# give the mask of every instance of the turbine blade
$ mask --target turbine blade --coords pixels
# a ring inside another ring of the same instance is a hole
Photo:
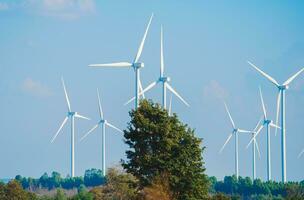
[[[246,147],[247,149],[250,145],[255,139],[257,137],[264,126],[265,125],[261,125],[257,131],[256,131],[254,135],[250,141],[247,145]]]
[[[285,86],[288,85],[300,74],[304,71],[304,68],[302,68],[302,69],[297,72],[297,73],[292,76],[282,84]]]
[[[160,68],[160,77],[163,77],[164,71],[164,63],[163,48],[163,28],[161,25],[161,45],[160,43],[161,49],[161,56],[160,54],[161,58],[161,62],[160,65],[161,63]]]
[[[269,125],[274,128],[281,129],[281,127],[274,124],[275,123],[270,123]]]
[[[88,118],[77,113],[75,115],[76,118],[87,119],[85,120],[90,120],[90,118]]]
[[[241,129],[238,129],[238,132],[241,133],[252,133],[252,131],[245,130]]]
[[[84,139],[91,133],[99,126],[99,123],[94,126],[82,137],[81,138],[79,141],[82,141]]]
[[[68,108],[68,111],[71,112],[71,108],[70,103],[66,89],[63,77],[62,78],[61,77],[64,91],[67,104]]]
[[[158,82],[159,81],[154,81],[156,82],[153,82],[149,85],[142,91],[139,93],[139,96],[145,93],[154,87]],[[132,97],[131,99],[127,101],[124,105],[126,105],[135,100],[135,97]]]
[[[231,122],[233,129],[235,129],[235,124],[233,120],[227,105],[224,101],[224,103],[226,111],[227,112]]]
[[[140,93],[143,99],[145,98],[145,96],[144,93],[141,92],[143,91],[143,87],[142,86],[141,80],[139,79],[139,90],[140,90]],[[142,93],[142,94],[141,94]]]
[[[256,126],[253,131],[254,132],[256,132],[256,130],[261,122],[263,118],[263,116],[262,116],[256,125]]]
[[[141,55],[144,45],[147,34],[151,23],[153,18],[153,12],[150,18],[149,22],[146,28],[143,38],[141,42],[135,58],[133,63],[139,62],[138,61]]]
[[[231,133],[228,137],[224,144],[221,148],[219,152],[219,153],[223,153],[222,152],[227,144],[230,140],[233,134]]]
[[[304,149],[299,153],[298,158],[300,158],[304,153]]]
[[[261,156],[259,146],[255,138],[256,151],[257,150],[259,158],[261,158]]]
[[[279,85],[279,83],[273,78],[269,75],[264,72],[256,66],[249,61],[246,61],[261,74],[274,84],[278,87]]]
[[[168,89],[180,99],[185,105],[189,107],[190,106],[177,92],[173,89],[171,85],[170,86],[168,82],[166,85]]]
[[[262,105],[263,112],[264,116],[264,119],[267,119],[267,115],[265,107],[263,98],[262,94],[261,87],[259,87],[260,97]]]
[[[87,66],[91,67],[132,67],[132,64],[128,62],[116,62],[118,63],[114,63],[98,64],[91,64]]]
[[[99,113],[100,117],[102,120],[104,117],[102,108],[101,104],[99,91],[97,87],[98,104],[99,109]]]
[[[279,115],[280,109],[280,101],[281,95],[281,91],[280,89],[278,95],[277,99],[277,103],[276,118],[276,125],[278,126]],[[277,134],[277,127],[275,130],[275,137]]]
[[[169,105],[169,111],[168,109],[169,116],[172,116],[172,93],[171,93]]]
[[[113,125],[108,122],[106,122],[106,126],[107,125],[112,128],[118,131],[119,132],[124,133],[122,130]]]
[[[63,121],[56,133],[51,140],[51,142],[52,144],[60,132],[63,127],[66,123],[68,119],[68,117],[66,116]]]

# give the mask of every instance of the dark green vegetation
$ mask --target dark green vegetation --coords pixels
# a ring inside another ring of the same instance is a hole
[[[210,189],[210,193],[216,194],[217,193],[223,193],[227,195],[236,197],[243,199],[280,199],[304,199],[304,181],[299,183],[295,182],[289,182],[285,184],[272,181],[268,182],[263,182],[259,179],[252,181],[249,177],[243,178],[241,177],[237,180],[236,176],[226,176],[223,181],[217,181],[215,177],[211,177],[209,178],[211,185]]]
[[[16,176],[15,179],[20,182],[23,188],[28,190],[33,191],[39,188],[45,188],[49,189],[60,188],[68,189],[77,188],[82,185],[84,185],[87,187],[99,186],[105,183],[105,177],[103,177],[101,170],[94,169],[90,169],[85,171],[84,177],[73,177],[75,178],[70,177],[62,178],[60,174],[57,172],[52,172],[51,177],[50,175],[49,177],[47,173],[45,173],[38,179],[28,178],[22,177],[19,175]]]
[[[215,177],[208,178],[205,174],[205,169],[202,154],[205,148],[202,144],[202,140],[196,137],[193,130],[178,120],[177,115],[169,116],[166,110],[162,109],[160,105],[145,100],[142,101],[138,110],[130,112],[131,120],[127,128],[124,132],[125,142],[130,148],[126,151],[127,160],[121,162],[123,169],[119,168],[112,168],[108,170],[106,177],[103,177],[100,170],[92,169],[85,172],[84,177],[70,177],[62,178],[59,173],[53,172],[50,177],[46,173],[38,179],[28,178],[24,178],[18,175],[15,179],[7,184],[0,184],[0,200],[28,200],[32,199],[37,200],[213,200],[246,199],[262,200],[275,199],[284,199],[291,200],[304,199],[304,182],[298,183],[289,183],[285,184],[273,182],[263,182],[259,180],[252,181],[250,178],[225,177],[223,181],[217,181]],[[42,190],[46,193],[38,192]]]

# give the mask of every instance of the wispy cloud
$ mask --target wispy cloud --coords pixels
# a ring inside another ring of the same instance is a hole
[[[214,80],[211,80],[208,84],[204,86],[203,93],[204,97],[214,97],[219,99],[222,100],[228,97],[228,91],[223,88],[218,81]]]
[[[22,91],[29,94],[40,97],[48,97],[53,95],[53,93],[49,88],[38,81],[34,81],[34,80],[30,78],[27,78],[22,82],[21,87]]]
[[[0,3],[0,11],[8,10],[9,9],[9,5],[7,3],[1,2]]]
[[[95,1],[93,0],[28,0],[28,7],[34,12],[44,16],[48,16],[67,20],[73,20],[86,15],[91,14],[95,12]]]

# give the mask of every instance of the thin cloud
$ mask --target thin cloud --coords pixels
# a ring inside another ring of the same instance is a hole
[[[73,20],[86,15],[91,14],[95,12],[95,1],[93,0],[29,0],[28,5],[29,9],[35,12],[40,15],[52,17],[62,19],[69,20]]]
[[[9,9],[9,5],[7,3],[1,2],[0,3],[0,11],[8,10]]]
[[[211,80],[205,87],[204,85],[203,93],[204,97],[214,97],[220,99],[220,100],[225,99],[227,98],[229,94],[228,94],[227,90],[226,90],[221,86],[219,82],[215,80]]]
[[[38,81],[35,81],[30,78],[27,78],[22,82],[21,87],[22,91],[28,94],[30,94],[34,96],[41,97],[48,97],[53,95],[53,92],[47,87]]]

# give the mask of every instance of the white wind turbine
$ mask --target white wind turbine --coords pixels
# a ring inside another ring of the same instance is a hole
[[[232,118],[228,108],[226,104],[227,103],[224,103],[226,111],[227,111],[232,127],[232,132],[228,137],[224,144],[220,150],[219,153],[222,153],[223,150],[232,137],[233,135],[235,138],[235,174],[238,179],[239,176],[239,164],[238,159],[239,161],[238,148],[238,134],[241,133],[252,133],[252,131],[251,131],[240,129],[236,127],[234,122]]]
[[[286,182],[287,181],[286,172],[286,138],[285,131],[286,133],[285,122],[285,93],[288,88],[289,88],[289,84],[301,73],[304,71],[304,67],[288,79],[282,84],[281,85],[273,78],[269,75],[264,72],[256,66],[250,62],[248,61],[249,64],[262,75],[265,77],[278,88],[277,106],[276,125],[278,125],[278,119],[280,108],[281,110],[281,121],[280,125],[281,129],[281,152],[282,172],[282,182]]]
[[[110,127],[114,129],[119,132],[123,133],[123,131],[118,128],[107,121],[104,117],[104,116],[100,100],[100,97],[98,89],[97,90],[98,104],[99,112],[99,116],[100,118],[97,124],[90,129],[80,140],[81,141],[85,138],[96,129],[96,128],[101,127],[102,132],[102,172],[104,177],[106,173],[105,158],[106,160],[105,142],[106,126]]]
[[[263,120],[261,125],[256,131],[254,138],[252,138],[247,146],[247,149],[249,146],[261,131],[264,127],[266,127],[267,145],[267,180],[270,181],[271,179],[271,142],[270,127],[276,128],[280,129],[280,127],[274,124],[273,121],[268,118],[267,119],[267,114],[263,98],[261,88],[259,88],[260,97],[263,113]]]
[[[172,97],[173,97],[171,93],[170,98],[169,107],[168,111],[168,115],[171,116],[172,116]]]
[[[170,77],[165,76],[164,73],[164,65],[163,46],[163,30],[161,26],[161,31],[160,54],[160,75],[158,79],[147,86],[140,94],[141,95],[148,91],[158,84],[161,83],[162,85],[162,104],[164,109],[166,109],[167,90],[168,89],[176,96],[187,106],[189,106],[189,105],[177,92],[169,83],[170,81]],[[131,102],[136,98],[134,97],[129,100],[129,101],[125,103],[125,105]]]
[[[74,125],[74,121],[75,117],[89,120],[89,118],[83,116],[71,110],[70,102],[68,96],[63,78],[62,77],[62,82],[66,100],[68,109],[67,115],[64,119],[61,125],[56,133],[53,137],[51,141],[52,144],[66,123],[69,118],[71,122],[71,166],[70,173],[71,177],[73,177],[75,176],[74,157],[75,153],[74,150],[75,140]]]
[[[141,55],[144,45],[146,38],[151,22],[153,18],[153,12],[152,14],[149,21],[149,22],[147,26],[143,37],[136,55],[135,58],[132,63],[128,62],[122,62],[103,64],[90,64],[89,67],[110,67],[121,68],[119,67],[128,68],[133,68],[135,72],[135,109],[137,109],[139,105],[139,97],[140,99],[139,91],[142,87],[141,88],[140,75],[140,68],[142,68],[144,67],[144,63],[143,62],[139,62],[139,59]]]
[[[258,129],[260,122],[261,124],[262,119],[260,119],[257,124],[253,131],[251,133],[251,141],[252,139],[254,143],[252,144],[251,142],[252,146],[252,171],[253,169],[252,174],[252,180],[255,180],[256,178],[256,151],[258,152],[259,158],[261,157],[260,154],[260,152],[258,144],[256,140],[255,134],[257,129]],[[247,147],[248,149],[248,146]]]

